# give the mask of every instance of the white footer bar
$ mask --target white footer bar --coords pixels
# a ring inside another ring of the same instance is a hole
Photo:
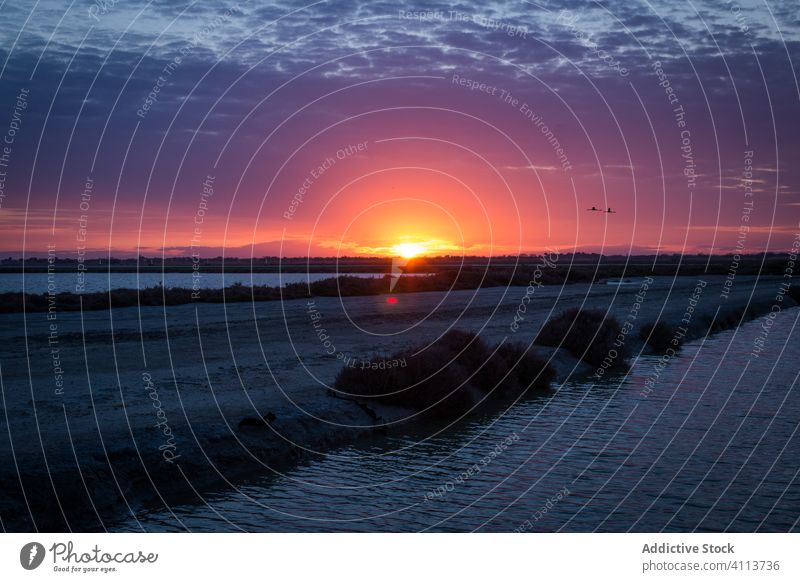
[[[4,580],[179,580],[191,575],[199,580],[239,581],[239,575],[262,581],[321,580],[328,582],[372,582],[452,580],[458,581],[577,580],[612,579],[616,581],[635,580],[800,580],[800,537],[791,534],[352,534],[0,534],[0,577]]]

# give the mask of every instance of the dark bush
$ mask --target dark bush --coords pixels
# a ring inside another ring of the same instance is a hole
[[[566,311],[548,321],[543,327],[536,338],[535,343],[548,346],[564,348],[578,358],[592,365],[599,366],[608,358],[612,350],[616,350],[618,356],[612,359],[614,365],[621,365],[624,360],[624,343],[622,347],[613,345],[621,331],[621,327],[618,321],[601,310],[582,310],[574,308]]]
[[[735,308],[727,310],[720,309],[714,318],[705,318],[711,332],[718,332],[737,328],[743,323],[769,313],[772,305],[770,301],[752,301],[747,306]]]
[[[649,346],[655,350],[662,351],[668,349],[670,346],[677,347],[681,344],[680,338],[676,338],[674,328],[669,324],[663,321],[659,321],[655,323],[651,322],[645,324],[640,328],[639,333],[640,338]],[[674,338],[678,343],[676,346],[673,342]]]
[[[519,396],[529,390],[547,390],[554,375],[552,369],[542,360],[526,351],[524,346],[505,344],[493,350],[474,333],[452,330],[432,344],[404,350],[383,358],[373,358],[364,365],[342,369],[336,378],[335,389],[345,395],[373,399],[382,403],[403,406],[417,410],[427,410],[435,416],[452,416],[469,411],[489,393],[509,397]]]

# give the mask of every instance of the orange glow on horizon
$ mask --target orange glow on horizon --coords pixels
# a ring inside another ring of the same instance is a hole
[[[403,242],[394,245],[392,248],[393,254],[398,255],[405,259],[411,259],[426,253],[427,249],[425,243]]]

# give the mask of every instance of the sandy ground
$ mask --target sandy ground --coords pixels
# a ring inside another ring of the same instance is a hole
[[[518,287],[398,296],[397,304],[386,303],[386,297],[318,298],[311,305],[304,301],[185,305],[166,308],[127,308],[103,312],[64,312],[49,320],[46,313],[0,315],[0,373],[2,397],[0,420],[0,518],[5,529],[97,529],[99,521],[116,512],[197,495],[211,487],[328,451],[373,429],[375,421],[359,404],[330,396],[327,389],[344,363],[357,366],[365,359],[437,337],[451,327],[479,331],[485,340],[531,342],[540,326],[552,315],[572,306],[607,309],[622,322],[635,313],[634,328],[659,318],[680,326],[699,281],[696,277],[656,278],[641,298],[641,278],[626,286],[587,284],[535,288],[522,313],[517,312],[527,289]],[[767,313],[782,280],[775,278],[738,277],[727,299],[720,296],[724,277],[708,277],[691,316],[692,335],[704,335],[712,318],[752,304]],[[539,350],[552,357],[562,382],[572,371],[583,374],[593,370],[556,350]],[[395,431],[407,411],[382,407],[376,411]],[[632,332],[629,345],[637,352],[641,347]],[[512,331],[515,314],[522,316],[518,330]],[[252,418],[251,426],[238,427],[244,418]],[[258,419],[271,413],[269,427]]]

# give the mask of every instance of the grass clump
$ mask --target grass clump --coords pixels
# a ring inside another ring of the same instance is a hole
[[[335,381],[335,389],[349,396],[372,399],[382,403],[401,406],[443,417],[458,415],[472,410],[489,392],[493,396],[516,397],[528,391],[547,390],[555,373],[545,361],[526,351],[524,346],[506,343],[493,350],[474,333],[452,330],[431,344],[400,351],[385,358],[373,358],[364,365],[353,368],[347,367],[341,370]]]
[[[608,316],[603,310],[583,310],[574,308],[565,311],[547,321],[540,331],[535,341],[539,344],[554,347],[564,348],[576,357],[594,366],[600,366],[605,361],[609,361],[609,354],[616,352],[616,357],[610,359],[618,365],[624,361],[624,343],[616,345],[617,340],[621,335],[621,326],[615,318]]]
[[[757,318],[770,312],[772,305],[771,301],[751,301],[746,306],[740,307],[725,311],[720,310],[714,318],[705,318],[710,332],[716,332],[725,331],[731,329],[738,329],[740,325],[746,322]]]
[[[640,328],[639,333],[640,338],[650,347],[654,350],[661,351],[666,350],[670,347],[679,347],[682,342],[682,337],[677,337],[673,327],[666,322],[662,321],[650,322],[645,324]]]

